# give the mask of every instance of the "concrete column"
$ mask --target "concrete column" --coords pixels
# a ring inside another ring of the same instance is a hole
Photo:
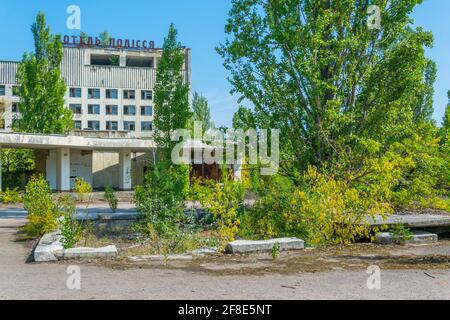
[[[46,179],[48,182],[51,190],[57,190],[58,186],[57,177],[58,176],[57,171],[57,150],[49,150],[46,161]]]
[[[132,188],[131,170],[132,166],[131,157],[131,150],[125,149],[119,151],[119,189],[124,190],[131,190]]]
[[[57,187],[58,191],[70,191],[71,187],[70,180],[70,148],[61,148],[57,150]]]

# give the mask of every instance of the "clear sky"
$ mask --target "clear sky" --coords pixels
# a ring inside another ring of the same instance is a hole
[[[174,22],[179,31],[180,42],[192,49],[192,73],[193,89],[202,93],[209,99],[213,118],[216,124],[230,126],[232,116],[238,105],[235,98],[229,94],[230,86],[226,79],[227,72],[222,65],[221,57],[213,49],[224,39],[224,27],[231,4],[230,0],[117,0],[0,0],[0,60],[19,60],[23,52],[33,50],[33,43],[30,26],[39,10],[44,12],[53,33],[68,34],[79,34],[66,28],[67,15],[66,10],[69,5],[75,4],[81,7],[82,30],[93,36],[106,29],[113,37],[120,38],[155,40],[157,47],[161,46],[170,23]],[[436,45],[426,54],[438,63],[438,79],[436,84],[435,105],[435,117],[440,123],[447,103],[447,92],[450,88],[450,25],[449,21],[450,7],[450,0],[425,0],[414,13],[415,23],[434,33]]]

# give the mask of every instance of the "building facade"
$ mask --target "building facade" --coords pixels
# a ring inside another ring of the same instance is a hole
[[[63,58],[61,68],[61,74],[67,85],[67,91],[65,97],[65,105],[74,112],[74,128],[79,131],[110,132],[123,132],[129,137],[142,138],[151,137],[153,129],[153,93],[156,77],[156,68],[162,53],[162,49],[141,49],[105,48],[99,46],[77,45],[65,45],[63,49]],[[0,61],[0,131],[9,132],[15,118],[20,117],[20,111],[18,107],[17,86],[16,75],[18,62]],[[185,48],[185,61],[183,71],[186,83],[190,84],[190,49]]]
[[[47,181],[53,190],[69,191],[73,187],[75,179],[82,178],[88,182],[96,189],[102,189],[108,186],[126,190],[143,183],[145,173],[152,158],[152,149],[126,147],[140,144],[139,140],[145,139],[150,144],[153,128],[153,93],[156,77],[156,68],[163,51],[152,47],[144,48],[104,47],[96,45],[65,44],[63,48],[63,58],[61,66],[61,75],[67,86],[65,98],[65,106],[74,112],[74,132],[65,139],[65,144],[57,147],[40,143],[36,145],[19,143],[0,143],[0,148],[35,148],[43,151],[44,158],[35,160],[45,169]],[[16,79],[18,62],[10,61],[0,61],[0,137],[6,141],[12,137],[29,136],[11,133],[13,120],[20,117],[17,92],[18,86]],[[190,70],[190,49],[184,47],[185,55],[183,75],[187,84],[191,85]],[[88,144],[74,147],[70,141],[76,137],[83,139],[97,139],[95,148]],[[120,145],[123,141],[121,148],[109,147],[111,145]],[[59,139],[51,136],[47,139]],[[36,136],[38,140],[46,138]]]

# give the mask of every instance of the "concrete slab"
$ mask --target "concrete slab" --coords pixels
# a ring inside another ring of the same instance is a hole
[[[412,214],[405,215],[390,215],[385,221],[380,217],[375,218],[375,221],[371,221],[372,227],[379,227],[383,225],[388,225],[402,224],[411,229],[416,228],[427,228],[446,227],[450,227],[450,215],[440,215],[420,214],[416,215]]]
[[[56,232],[45,234],[41,239],[35,249],[33,254],[35,262],[51,262],[61,260],[75,259],[92,258],[114,258],[118,254],[116,246],[110,246],[99,248],[80,248],[64,249],[61,240],[62,236],[60,231],[56,231]]]
[[[226,252],[232,254],[248,253],[257,252],[270,252],[274,246],[274,245],[279,244],[280,246],[280,251],[291,250],[299,250],[304,249],[305,245],[304,241],[300,239],[294,238],[278,238],[280,239],[262,240],[257,241],[245,240],[237,240],[232,242],[228,244],[226,248]]]
[[[34,251],[34,260],[37,262],[43,262],[58,261],[58,258],[55,253],[64,249],[61,243],[61,234],[58,230],[57,232],[49,233],[44,235],[39,242]]]
[[[176,255],[166,255],[168,256],[160,255],[145,255],[128,257],[128,259],[132,262],[140,262],[161,261],[166,261],[187,260],[191,260],[193,259],[193,255],[189,254],[180,254]]]
[[[405,239],[405,237],[402,237],[389,232],[377,233],[375,237],[375,243],[380,244],[393,244],[408,243],[412,244],[417,243],[432,243],[438,241],[438,236],[435,234],[422,231],[413,231],[411,236],[409,239]]]
[[[92,248],[80,247],[62,250],[55,253],[55,254],[59,260],[83,259],[107,258],[115,258],[118,253],[116,246],[110,244],[110,246],[99,248]]]

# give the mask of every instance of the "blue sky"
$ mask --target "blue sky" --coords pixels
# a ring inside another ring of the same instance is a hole
[[[75,4],[80,6],[82,15],[82,30],[94,36],[106,29],[113,37],[122,38],[155,40],[157,47],[161,46],[170,23],[174,22],[179,31],[180,42],[192,49],[192,71],[193,89],[202,93],[209,99],[213,118],[216,124],[230,126],[232,116],[238,105],[235,98],[229,94],[230,86],[226,79],[227,71],[223,68],[221,58],[214,49],[224,38],[224,27],[230,7],[231,0],[133,0],[123,1],[99,0],[45,0],[0,0],[0,60],[19,60],[23,52],[33,50],[33,42],[29,28],[38,11],[44,11],[53,33],[75,34],[66,28],[67,15],[66,10],[69,5]],[[447,92],[450,88],[450,25],[448,17],[450,10],[450,0],[426,0],[416,10],[413,16],[416,23],[433,32],[435,37],[435,46],[426,53],[438,64],[438,78],[435,89],[435,117],[440,123],[447,103]]]

